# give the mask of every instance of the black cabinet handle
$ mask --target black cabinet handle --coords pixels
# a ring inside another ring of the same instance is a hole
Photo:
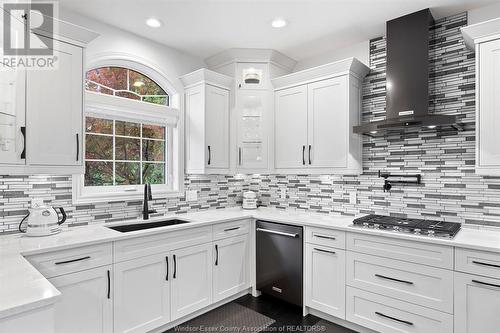
[[[241,167],[242,161],[242,149],[240,146],[238,149],[238,162]]]
[[[80,134],[76,133],[76,161],[80,160],[79,159],[79,135]]]
[[[409,321],[403,320],[393,317],[389,316],[379,312],[375,312],[375,314],[388,319],[392,320],[409,325],[409,326],[413,326],[414,325],[413,323]]]
[[[500,288],[500,285],[496,284],[495,284],[484,282],[477,280],[472,280],[472,282],[484,285],[493,287]]]
[[[306,149],[305,145],[303,145],[302,150],[302,161],[304,166],[306,164],[305,159],[305,147]]]
[[[110,270],[107,270],[107,298],[110,299],[110,287],[111,289],[110,282],[111,284],[110,277]]]
[[[312,145],[309,145],[308,155],[309,159],[309,165],[313,164],[312,163],[311,158],[311,153]]]
[[[175,254],[173,255],[174,267],[173,278],[176,279],[176,270],[177,272],[176,263],[176,256]]]
[[[86,260],[91,258],[90,256],[87,256],[83,257],[75,259],[65,261],[55,262],[55,265],[67,264],[69,263],[81,261]]]
[[[377,274],[376,274],[373,276],[380,278],[393,281],[407,284],[411,285],[415,284],[414,283],[410,281],[402,280],[396,278],[388,277],[383,275]]]
[[[316,248],[313,249],[320,252],[322,252],[332,254],[336,254],[336,252],[322,249]]]
[[[21,159],[26,159],[26,128],[27,127],[23,126],[19,128],[23,136],[23,149],[20,156]]]
[[[208,155],[208,160],[207,164],[210,165],[211,163],[211,146],[208,146],[208,151],[209,157]]]
[[[166,261],[166,281],[170,280],[169,279],[169,261],[168,256],[165,257]]]
[[[332,240],[336,240],[336,238],[331,236],[315,235],[313,236],[316,237],[324,239]]]
[[[215,245],[216,255],[215,266],[218,266],[218,259],[219,255],[218,246],[217,244]]]
[[[491,267],[500,268],[500,265],[491,264],[477,261],[472,261],[472,263],[479,265],[481,265]]]
[[[241,228],[239,227],[234,227],[232,228],[224,229],[224,232],[227,232],[237,230]]]

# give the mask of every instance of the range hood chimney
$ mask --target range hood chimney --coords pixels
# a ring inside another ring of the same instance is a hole
[[[399,130],[411,127],[432,128],[440,128],[446,126],[451,126],[458,130],[459,126],[456,123],[456,117],[452,115],[433,115],[428,113],[429,93],[429,27],[433,24],[434,20],[429,9],[426,9],[386,22],[387,33],[386,38],[387,57],[386,70],[386,119],[365,124],[353,128],[354,133],[359,133],[372,136],[382,135],[389,130]]]

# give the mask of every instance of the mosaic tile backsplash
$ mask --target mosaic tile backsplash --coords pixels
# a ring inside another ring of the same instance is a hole
[[[358,213],[373,213],[462,222],[462,223],[500,226],[500,177],[482,177],[474,174],[475,142],[474,110],[475,106],[475,74],[474,53],[465,47],[459,28],[467,24],[466,12],[436,21],[431,29],[430,68],[430,100],[429,111],[433,113],[458,115],[465,128],[463,132],[426,130],[392,134],[378,138],[363,138],[363,176],[305,175],[187,176],[185,180],[186,189],[198,190],[199,201],[187,202],[182,198],[154,199],[151,207],[160,213],[171,212],[180,213],[190,211],[240,206],[242,191],[249,189],[258,191],[261,205],[281,209],[305,210],[329,214],[354,215]],[[41,197],[52,206],[63,206],[68,212],[69,217],[67,225],[71,226],[138,218],[141,214],[142,202],[138,201],[76,205],[71,204],[71,176],[0,176],[0,233],[16,232],[19,221],[27,212],[32,197]],[[379,37],[370,42],[370,72],[363,84],[363,121],[385,118],[385,37]],[[422,184],[417,186],[394,186],[389,194],[382,191],[383,179],[377,177],[378,171],[411,174],[422,173]],[[350,202],[350,193],[356,193],[356,203]]]

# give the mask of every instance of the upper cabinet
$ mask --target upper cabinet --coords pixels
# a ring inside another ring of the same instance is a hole
[[[352,127],[359,124],[360,118],[362,80],[369,70],[366,66],[354,58],[344,60],[287,75],[272,80],[275,88],[275,169],[281,173],[295,173],[300,172],[315,173],[362,174],[362,141],[360,136],[352,132]]]
[[[487,175],[496,176],[500,175],[500,146],[498,143],[500,140],[500,133],[498,129],[500,126],[500,92],[498,87],[500,87],[500,18],[472,25],[462,28],[462,32],[468,47],[475,48],[476,56],[476,173],[482,175]]]
[[[185,86],[185,96],[186,142],[185,146],[186,154],[186,173],[196,174],[213,173],[228,173],[230,169],[230,92],[233,79],[227,76],[205,69],[201,69],[183,76],[181,79]]]
[[[57,35],[41,30],[35,30],[32,37],[49,46],[53,54],[45,56],[47,65],[52,62],[53,66],[44,68],[12,69],[0,71],[0,172],[6,174],[33,174],[37,173],[64,174],[84,173],[82,132],[83,106],[83,93],[84,49],[86,44],[98,36],[89,30],[61,21],[56,21],[58,28]],[[23,22],[21,16],[17,22]]]

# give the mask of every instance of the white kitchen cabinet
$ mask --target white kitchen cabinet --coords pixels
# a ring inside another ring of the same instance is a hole
[[[7,174],[76,174],[84,172],[82,131],[83,127],[83,73],[84,69],[83,56],[85,45],[99,35],[94,32],[57,19],[58,29],[57,35],[37,29],[35,37],[43,41],[53,40],[53,57],[49,55],[47,63],[53,60],[54,67],[50,68],[10,71],[3,71],[0,75],[0,172]],[[23,18],[17,18],[15,22],[22,22]],[[34,11],[31,15],[38,15]]]
[[[213,270],[213,301],[217,302],[244,290],[249,287],[249,262],[248,257],[249,251],[248,234],[240,236],[219,240],[214,243],[215,256]]]
[[[146,332],[165,324],[170,321],[170,297],[171,275],[169,271],[173,266],[168,253],[161,253],[114,264],[114,289],[113,293],[114,299],[114,332]]]
[[[305,305],[309,307],[345,320],[345,251],[314,244],[307,243],[305,249]]]
[[[186,172],[193,174],[218,173],[228,173],[230,166],[230,121],[229,117],[230,107],[230,87],[232,83],[232,78],[205,69],[201,69],[180,78],[185,85],[186,135],[186,141],[185,145],[186,153]]]
[[[172,251],[171,307],[171,319],[175,320],[207,306],[212,303],[212,276],[213,254],[212,244],[208,243]]]
[[[25,85],[26,74],[24,70],[4,66],[0,74],[0,164],[25,164]]]
[[[349,125],[348,103],[347,76],[345,75],[331,79],[317,82],[308,85],[308,119],[307,123],[308,127],[308,155],[307,153],[309,167],[314,168],[346,168],[349,152],[349,137],[352,129]]]
[[[475,169],[477,174],[483,175],[500,176],[500,171],[500,134],[498,130],[500,126],[500,114],[498,110],[500,107],[500,93],[499,89],[500,81],[500,18],[497,18],[465,27],[461,29],[466,43],[470,48],[475,49],[476,57],[476,83],[475,87],[476,97],[476,164]]]
[[[500,280],[474,275],[455,272],[455,282],[455,313],[454,318],[455,328],[454,333],[465,333],[498,332],[500,325]]]
[[[313,173],[360,174],[362,170],[362,161],[361,136],[352,132],[352,127],[359,124],[361,108],[361,87],[362,81],[369,69],[355,58],[351,58],[337,62],[294,73],[273,79],[275,90],[275,167],[277,172],[284,173]]]
[[[113,332],[113,305],[111,285],[112,274],[111,265],[101,267],[56,277],[48,279],[62,294],[60,298],[55,304],[54,316],[55,320],[55,333],[61,333],[71,332],[80,333],[94,332],[97,333]]]
[[[244,173],[267,170],[270,162],[269,153],[271,136],[270,133],[272,118],[272,93],[267,90],[242,90],[237,91],[236,105],[237,123],[237,167],[238,171]]]
[[[54,41],[54,54],[58,60],[56,70],[35,70],[27,71],[26,99],[27,115],[27,153],[28,163],[32,165],[44,165],[69,166],[82,165],[82,146],[83,74],[83,48],[59,41]],[[48,39],[40,35],[40,39]]]
[[[307,85],[300,86],[277,91],[275,95],[275,169],[298,168],[306,167],[306,161],[307,129],[307,122],[308,118],[307,111]]]

